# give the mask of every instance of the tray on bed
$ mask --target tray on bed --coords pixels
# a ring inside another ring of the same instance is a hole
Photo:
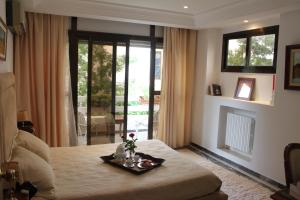
[[[138,175],[143,174],[151,170],[160,166],[165,160],[160,158],[156,158],[146,154],[139,152],[135,153],[141,157],[141,160],[145,159],[150,160],[153,162],[153,165],[145,168],[138,167],[139,163],[140,162],[135,162],[134,165],[134,167],[129,167],[125,165],[122,163],[116,161],[113,154],[106,156],[101,156],[100,158],[105,162],[112,165],[126,170],[134,174]]]

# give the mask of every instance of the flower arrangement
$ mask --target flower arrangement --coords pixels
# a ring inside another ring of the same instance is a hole
[[[130,156],[134,156],[133,155],[135,152],[135,150],[137,147],[135,143],[137,140],[138,139],[133,137],[135,137],[135,134],[134,133],[130,133],[129,136],[132,139],[126,139],[123,137],[125,144],[126,151],[129,151],[130,155]]]

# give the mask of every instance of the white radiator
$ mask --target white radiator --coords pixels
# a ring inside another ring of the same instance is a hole
[[[225,145],[231,149],[240,151],[244,153],[251,154],[252,149],[253,145],[254,125],[255,121],[254,119],[250,117],[232,113],[227,113],[226,135],[225,141]]]

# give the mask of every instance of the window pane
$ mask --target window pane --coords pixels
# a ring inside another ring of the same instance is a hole
[[[156,49],[155,66],[155,89],[153,90],[158,91],[162,90],[161,89],[161,76],[163,60],[163,50],[162,48],[158,48]]]
[[[159,116],[160,106],[159,108],[160,102],[160,95],[155,95],[154,98],[154,105],[153,120],[153,138],[158,138],[158,128],[159,120]]]
[[[91,134],[90,132],[91,140],[91,144],[96,144],[115,143],[115,125],[113,117],[111,113],[112,101],[112,69],[113,45],[106,45],[99,43],[95,42],[92,46],[92,55],[91,92]]]
[[[130,40],[129,57],[130,55],[129,62],[128,89],[128,105],[127,126],[127,130],[128,134],[132,132],[136,133],[136,137],[139,141],[148,139],[148,128],[149,94],[150,70],[150,54],[151,56],[150,42],[146,41],[136,41]]]
[[[247,40],[246,38],[242,38],[240,39],[232,39],[228,41],[228,47],[227,62],[227,66],[245,66],[246,62],[246,46]]]
[[[267,35],[257,36],[251,37],[251,47],[250,62],[250,66],[271,66],[273,65],[274,53],[275,38],[275,34],[271,34]]]
[[[116,81],[115,102],[115,133],[119,133],[115,135],[115,142],[122,142],[122,140],[121,136],[123,135],[124,123],[124,106],[125,86],[125,66],[126,48],[126,44],[118,43],[116,55],[117,59],[116,72]]]
[[[87,137],[86,139],[87,131],[87,85],[88,63],[88,41],[79,41],[78,44],[78,84],[77,82],[78,90],[78,104],[77,111],[78,115],[77,117],[78,121],[77,125],[78,135],[78,141],[79,145],[86,145],[87,143]]]

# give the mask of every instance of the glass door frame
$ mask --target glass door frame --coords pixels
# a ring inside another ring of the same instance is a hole
[[[69,31],[69,50],[71,81],[72,91],[72,95],[74,110],[76,125],[77,125],[78,88],[77,84],[78,80],[78,44],[80,40],[88,41],[88,85],[87,92],[88,100],[87,105],[88,109],[87,114],[87,126],[87,144],[90,145],[91,143],[91,137],[90,133],[91,129],[91,87],[92,53],[92,49],[93,41],[112,44],[113,46],[113,51],[112,88],[112,113],[115,117],[115,105],[116,71],[116,52],[118,43],[123,43],[126,45],[125,68],[125,80],[124,103],[124,120],[123,135],[126,139],[127,135],[127,125],[128,103],[128,87],[129,65],[129,54],[130,40],[137,40],[148,41],[151,43],[150,64],[150,72],[149,95],[149,105],[148,128],[148,139],[153,139],[153,123],[154,101],[154,96],[156,93],[154,90],[155,66],[155,60],[156,42],[163,43],[163,38],[155,37],[155,26],[150,24],[150,32],[149,36],[142,36],[121,34],[109,33],[94,32],[88,31],[77,31],[77,17],[72,17],[71,25],[71,29]]]
[[[92,104],[91,106],[92,98],[92,94],[91,90],[93,86],[92,87],[92,82],[93,76],[92,78],[93,63],[92,65],[93,59],[93,46],[94,44],[99,45],[105,45],[112,46],[112,66],[111,97],[111,113],[115,119],[115,108],[116,80],[116,71],[117,47],[118,43],[112,40],[102,40],[101,41],[99,37],[89,37],[88,44],[88,74],[87,95],[87,143],[88,145],[92,144],[91,132],[92,124],[91,118],[92,116]],[[127,100],[126,93],[125,91],[124,100],[124,124],[125,124],[127,113],[126,107],[127,103],[126,98]],[[125,77],[127,76],[126,74],[127,68],[128,70],[127,60],[130,56],[127,56],[127,47],[128,42],[125,42],[121,41],[126,44],[125,70]],[[126,88],[127,83],[125,79],[125,83],[124,87]],[[79,40],[83,40],[81,39],[79,38]]]

